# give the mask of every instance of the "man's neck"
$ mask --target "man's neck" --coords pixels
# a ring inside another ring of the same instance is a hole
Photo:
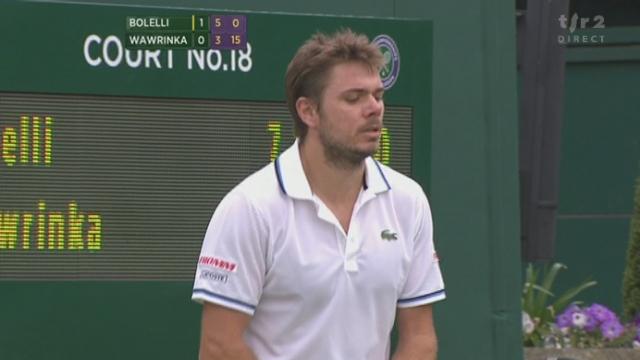
[[[326,157],[322,147],[318,142],[306,141],[298,146],[304,172],[310,185],[311,191],[326,203],[338,205],[354,205],[363,183],[365,166],[364,160],[363,162],[352,167],[337,166],[329,161]]]

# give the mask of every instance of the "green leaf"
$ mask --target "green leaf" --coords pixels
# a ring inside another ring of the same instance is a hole
[[[552,287],[558,274],[560,270],[563,270],[567,268],[564,264],[560,263],[554,263],[549,270],[545,266],[545,274],[541,286],[548,291],[546,292],[541,292],[538,294],[537,301],[535,307],[538,308],[546,308],[546,305],[551,292]]]
[[[577,295],[583,291],[598,284],[596,281],[590,281],[586,280],[581,284],[568,290],[564,293],[552,304],[553,308],[556,313],[565,309]]]
[[[526,276],[526,280],[524,285],[523,294],[523,310],[533,316],[533,304],[534,290],[533,286],[537,281],[537,271],[534,271],[532,263],[527,265]]]
[[[551,297],[555,296],[552,292],[548,290],[541,286],[537,285],[533,284],[535,285],[532,285],[533,289],[537,290],[546,294]]]

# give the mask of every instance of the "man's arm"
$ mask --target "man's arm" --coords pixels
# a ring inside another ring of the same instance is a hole
[[[204,302],[203,307],[199,360],[256,360],[257,358],[245,342],[243,335],[251,319],[250,315],[215,304]]]
[[[392,359],[395,360],[435,360],[437,356],[437,339],[432,317],[432,306],[428,304],[414,307],[402,308],[397,308],[397,323],[399,336],[398,345]]]

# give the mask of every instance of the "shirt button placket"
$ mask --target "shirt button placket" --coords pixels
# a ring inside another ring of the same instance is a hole
[[[346,240],[345,249],[345,270],[349,272],[354,272],[358,271],[357,255],[358,251],[357,235],[352,227],[351,230]]]

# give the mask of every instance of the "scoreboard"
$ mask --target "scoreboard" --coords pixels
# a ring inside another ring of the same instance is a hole
[[[3,126],[0,177],[3,190],[0,194],[0,279],[16,279],[192,280],[204,231],[215,206],[232,187],[246,176],[271,161],[293,141],[293,129],[286,105],[280,102],[237,101],[55,94],[31,94],[7,92],[0,94],[0,114]],[[385,137],[376,158],[408,173],[410,169],[409,153],[411,109],[404,107],[391,107],[387,111]]]
[[[202,239],[211,215],[223,196],[246,176],[268,164],[294,141],[293,124],[285,103],[284,76],[288,62],[300,45],[315,31],[331,32],[347,26],[376,40],[384,55],[385,114],[381,145],[374,158],[427,185],[429,176],[431,101],[431,24],[426,21],[236,12],[62,3],[8,1],[0,3],[0,170],[0,359],[81,359],[196,358],[199,307],[190,302],[190,291]],[[46,24],[45,34],[41,28],[22,24]],[[36,337],[40,346],[30,346]]]
[[[183,48],[226,49],[246,49],[247,41],[247,27],[246,16],[242,15],[190,15],[192,16],[162,17],[143,17],[127,16],[126,21],[127,32],[126,37],[126,44],[128,48]]]

